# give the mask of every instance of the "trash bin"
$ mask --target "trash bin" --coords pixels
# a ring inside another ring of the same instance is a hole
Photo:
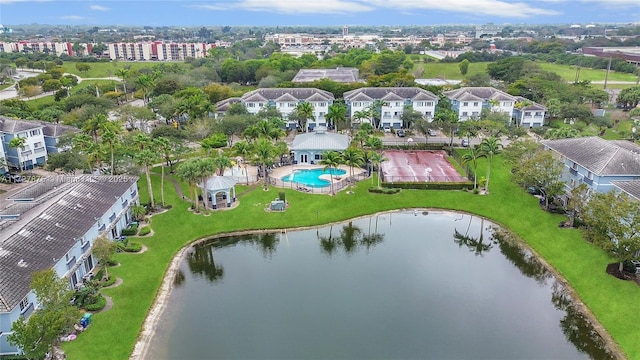
[[[82,326],[86,328],[87,326],[91,324],[92,313],[85,313],[83,317],[80,322]]]

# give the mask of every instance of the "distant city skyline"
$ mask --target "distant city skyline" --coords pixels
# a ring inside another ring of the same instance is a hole
[[[640,23],[640,2],[636,0],[314,0],[212,0],[208,1],[146,0],[131,1],[119,0],[106,1],[52,0],[0,0],[0,23],[6,26],[32,24],[109,26],[114,25],[150,26],[308,26],[375,25],[401,26],[414,25],[475,24],[493,23],[498,24]]]

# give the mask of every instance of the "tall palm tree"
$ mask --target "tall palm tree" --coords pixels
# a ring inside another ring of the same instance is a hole
[[[342,124],[345,122],[347,109],[346,105],[342,103],[334,103],[328,107],[328,111],[325,117],[329,123],[334,125],[336,130],[339,128],[338,124]]]
[[[199,207],[197,190],[197,186],[199,179],[199,174],[197,166],[197,161],[200,159],[192,159],[182,163],[177,166],[176,171],[176,175],[182,180],[189,184],[189,188],[190,196],[192,196],[193,207],[194,211],[199,212]]]
[[[115,166],[115,147],[121,142],[119,137],[122,128],[120,123],[109,121],[101,124],[101,128],[100,141],[104,144],[108,145],[110,154],[110,174],[114,176]]]
[[[196,160],[196,173],[198,177],[198,183],[202,184],[203,188],[203,203],[206,210],[209,206],[208,201],[208,191],[206,187],[206,182],[209,177],[216,174],[217,167],[216,166],[216,162],[211,158],[204,158]]]
[[[80,134],[75,136],[72,140],[72,148],[77,152],[81,154],[86,157],[89,173],[92,174],[93,172],[93,167],[91,161],[92,154],[96,151],[97,145],[88,134]]]
[[[358,124],[362,124],[362,121],[365,120],[369,120],[370,116],[370,111],[366,110],[358,110],[360,111],[356,111],[353,115],[353,121]]]
[[[477,187],[477,176],[476,172],[477,166],[477,160],[478,158],[484,156],[481,153],[472,147],[470,147],[469,151],[462,155],[461,159],[463,165],[471,165],[473,170],[474,182],[474,191]]]
[[[148,102],[149,96],[155,86],[155,76],[151,75],[143,74],[138,77],[135,82],[138,87],[142,90],[143,94],[143,101],[146,105]]]
[[[224,154],[219,154],[213,158],[213,161],[216,168],[219,176],[223,176],[226,169],[232,167],[231,159],[227,155],[223,153]]]
[[[370,151],[369,154],[369,159],[371,160],[372,164],[376,169],[377,177],[377,187],[380,188],[381,166],[382,163],[388,160],[387,158],[384,158],[382,154],[374,151]]]
[[[326,151],[322,153],[322,158],[319,163],[324,166],[323,170],[329,170],[330,178],[331,182],[330,183],[330,190],[332,194],[335,194],[333,190],[333,173],[332,169],[337,169],[338,167],[343,161],[342,155],[338,152],[334,151]]]
[[[157,159],[157,153],[148,148],[141,151],[137,152],[134,158],[137,165],[143,166],[144,171],[146,176],[148,190],[150,202],[150,211],[153,211],[155,209],[155,205],[151,180],[150,175],[150,168]]]
[[[83,130],[90,135],[91,135],[95,142],[99,141],[98,140],[98,132],[107,125],[109,121],[107,115],[102,113],[98,113],[89,119],[84,123]]]
[[[268,190],[267,179],[267,166],[273,164],[273,160],[276,155],[275,153],[276,151],[274,145],[270,141],[265,138],[259,138],[255,143],[253,147],[253,151],[255,162],[261,166],[263,174],[263,186],[264,190]]]
[[[248,142],[244,141],[239,141],[234,144],[232,148],[233,151],[236,156],[240,156],[244,165],[243,170],[245,174],[246,178],[246,184],[249,185],[249,181],[248,172],[246,166],[246,160],[247,156],[251,153],[251,147]]]
[[[493,137],[483,139],[479,146],[480,152],[483,156],[487,157],[488,160],[487,173],[485,185],[485,192],[489,193],[488,192],[490,177],[491,165],[493,156],[500,153],[502,146],[498,138]]]
[[[364,156],[363,151],[354,147],[350,147],[342,153],[342,157],[346,165],[350,167],[350,178],[353,179],[353,168],[356,166],[360,167],[360,166],[364,165]]]
[[[304,101],[299,103],[298,103],[295,109],[295,110],[298,114],[299,115],[304,118],[305,123],[304,124],[304,132],[307,132],[308,128],[308,123],[309,119],[314,119],[314,109],[313,105],[309,102]]]
[[[129,69],[124,68],[120,68],[115,71],[115,75],[121,78],[123,86],[124,93],[125,95],[125,100],[127,97],[126,78],[127,78],[129,73]]]
[[[156,137],[153,141],[154,146],[160,155],[167,157],[164,155],[172,151],[172,144],[167,138],[163,137]],[[164,185],[165,162],[163,161],[161,164],[161,199],[162,207],[165,208]]]
[[[10,140],[9,145],[10,148],[16,149],[18,157],[18,161],[20,170],[21,172],[23,170],[23,166],[21,158],[21,152],[25,150],[24,149],[26,145],[26,138],[17,136],[15,136]]]
[[[380,121],[382,114],[382,107],[385,106],[385,102],[382,100],[377,99],[379,100],[374,100],[372,104],[369,107],[369,113],[371,120],[371,124],[375,127],[373,128],[379,129],[379,128],[381,121]]]

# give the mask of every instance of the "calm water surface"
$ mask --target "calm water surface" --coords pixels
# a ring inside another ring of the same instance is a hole
[[[610,359],[601,340],[574,306],[565,291],[535,259],[501,231],[493,231],[493,224],[479,218],[455,213],[410,211],[385,214],[311,230],[223,238],[194,246],[183,261],[175,280],[176,285],[147,355],[148,359],[490,359]]]

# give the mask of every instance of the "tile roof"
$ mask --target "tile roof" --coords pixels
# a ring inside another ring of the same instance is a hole
[[[640,146],[627,141],[608,141],[594,136],[592,137],[575,138],[552,140],[545,140],[540,142],[545,146],[557,152],[572,161],[582,166],[593,173],[599,176],[608,175],[625,175],[640,176]]]
[[[462,87],[462,88],[454,90],[443,92],[448,98],[456,100],[462,100],[462,96],[466,94],[470,94],[481,99],[486,100],[492,99],[499,100],[516,101],[515,97],[496,89],[492,87]]]
[[[626,180],[624,181],[620,180],[611,181],[612,184],[620,189],[640,202],[640,180]]]
[[[518,110],[524,111],[525,110],[535,110],[546,111],[547,109],[546,107],[540,104],[520,96],[516,96],[515,98],[517,103],[519,102],[528,103],[529,105],[524,106],[519,109],[515,108]]]
[[[216,110],[216,111],[225,112],[227,111],[230,105],[240,102],[240,98],[238,97],[234,97],[226,99],[220,101],[215,104]]]
[[[416,87],[367,87],[345,92],[343,95],[345,101],[363,101],[357,98],[359,94],[364,94],[373,99],[382,99],[389,94],[393,94],[402,99],[409,99],[413,100],[420,94],[420,100],[425,100],[425,98],[437,101],[438,97],[434,94],[426,90]]]
[[[44,127],[40,123],[33,121],[22,120],[9,118],[0,116],[0,132],[12,134],[16,134],[25,131]]]
[[[60,179],[52,181],[55,185],[48,184],[42,185],[43,181],[30,186],[22,191],[23,195],[13,196],[15,198],[23,198],[33,195],[36,205],[29,207],[29,203],[11,203],[2,205],[2,211],[5,215],[12,214],[19,214],[19,219],[4,227],[0,235],[0,312],[10,311],[20,302],[29,291],[31,275],[37,271],[51,267],[68,252],[75,242],[87,232],[96,222],[96,218],[103,216],[124,193],[138,180],[134,177],[118,177],[116,182],[111,176],[89,176],[67,177],[65,183]]]
[[[262,88],[245,93],[241,98],[241,102],[251,101],[258,101],[275,100],[286,94],[290,95],[297,100],[305,100],[313,95],[318,94],[322,95],[328,100],[332,100],[335,98],[331,92],[314,88]],[[263,100],[253,100],[255,96],[259,96],[255,99],[265,99]]]
[[[348,148],[350,141],[349,136],[326,131],[322,129],[318,129],[315,131],[296,135],[290,147],[292,151],[309,150],[327,150],[342,151]]]

